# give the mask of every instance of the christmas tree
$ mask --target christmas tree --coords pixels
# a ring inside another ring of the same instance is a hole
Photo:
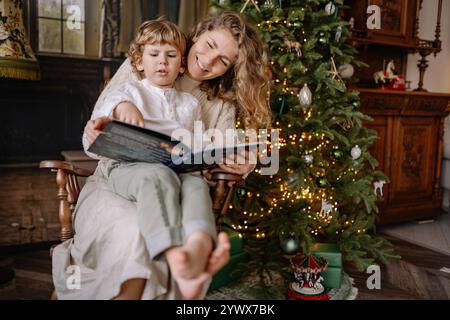
[[[278,173],[272,176],[261,175],[259,169],[248,177],[245,186],[237,189],[230,211],[230,219],[232,227],[246,236],[247,249],[253,256],[246,265],[249,270],[257,270],[260,274],[272,270],[291,273],[285,256],[301,252],[308,253],[313,243],[320,242],[337,243],[345,259],[351,262],[361,271],[376,262],[386,263],[388,259],[396,257],[389,242],[375,235],[375,226],[378,210],[376,201],[382,199],[374,186],[389,180],[382,172],[376,170],[377,162],[369,153],[368,148],[377,138],[376,132],[365,127],[362,122],[372,120],[367,116],[361,113],[359,95],[356,90],[351,90],[353,68],[365,65],[354,59],[356,50],[344,40],[350,33],[347,22],[343,21],[339,14],[343,1],[305,0],[221,1],[214,4],[220,10],[233,10],[241,13],[260,30],[267,51],[270,57],[270,65],[273,77],[270,101],[274,119],[273,126],[281,131],[278,146],[280,162]]]

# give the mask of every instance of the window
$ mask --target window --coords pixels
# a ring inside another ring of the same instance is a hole
[[[74,58],[87,58],[109,57],[103,51],[103,43],[112,44],[116,46],[113,50],[114,54],[111,57],[124,56],[123,49],[127,47],[134,36],[135,30],[143,20],[152,19],[162,14],[168,15],[172,21],[177,22],[180,0],[128,0],[124,1],[112,0],[24,0],[25,5],[26,23],[30,37],[30,42],[34,51],[38,54],[51,55],[68,55]],[[120,27],[121,20],[111,16],[104,22],[104,11],[106,7],[114,14],[119,11],[119,17],[124,13],[126,23],[123,31],[115,29],[117,25]],[[110,39],[109,33],[121,39],[121,51],[117,50],[117,39]],[[119,4],[120,9],[116,11]]]
[[[39,37],[38,40],[38,51],[65,54],[85,55],[85,0],[37,0],[37,25]]]

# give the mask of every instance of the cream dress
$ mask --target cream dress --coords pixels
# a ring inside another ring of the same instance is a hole
[[[130,279],[137,278],[147,279],[142,299],[182,299],[176,284],[170,274],[168,266],[163,256],[158,260],[150,260],[145,247],[145,243],[138,230],[136,205],[112,192],[105,181],[105,161],[100,159],[95,173],[88,179],[80,194],[73,217],[74,237],[55,247],[52,260],[53,279],[58,299],[110,299],[118,295],[122,283]],[[198,88],[199,83],[185,76],[177,80],[176,88],[194,95],[199,101],[202,108],[202,117],[206,129],[215,128],[224,131],[235,126],[235,108],[219,99],[208,101],[205,93]],[[132,69],[131,62],[127,58],[100,96],[93,111],[91,119],[98,118],[104,99],[122,83],[132,80],[138,80]],[[86,151],[88,144],[83,135],[83,144]],[[209,283],[206,283],[202,296],[206,294]]]

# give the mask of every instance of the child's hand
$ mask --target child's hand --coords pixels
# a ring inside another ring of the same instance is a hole
[[[112,120],[108,117],[101,117],[93,120],[89,120],[86,125],[84,131],[87,140],[90,146],[92,144],[106,124],[110,122]]]
[[[136,106],[135,106],[131,103],[127,102],[123,102],[119,104],[115,107],[115,108],[112,115],[114,119],[134,125],[143,127],[144,125],[144,119],[141,113]]]

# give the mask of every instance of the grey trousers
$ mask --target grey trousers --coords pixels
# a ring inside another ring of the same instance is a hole
[[[170,247],[183,245],[186,239],[195,231],[203,231],[209,234],[215,244],[217,240],[214,216],[212,210],[212,203],[207,182],[201,177],[190,174],[177,174],[165,165],[159,164],[136,162],[121,162],[109,159],[107,166],[108,183],[114,192],[131,201],[135,201],[137,206],[139,230],[144,238],[149,255],[153,259]]]

